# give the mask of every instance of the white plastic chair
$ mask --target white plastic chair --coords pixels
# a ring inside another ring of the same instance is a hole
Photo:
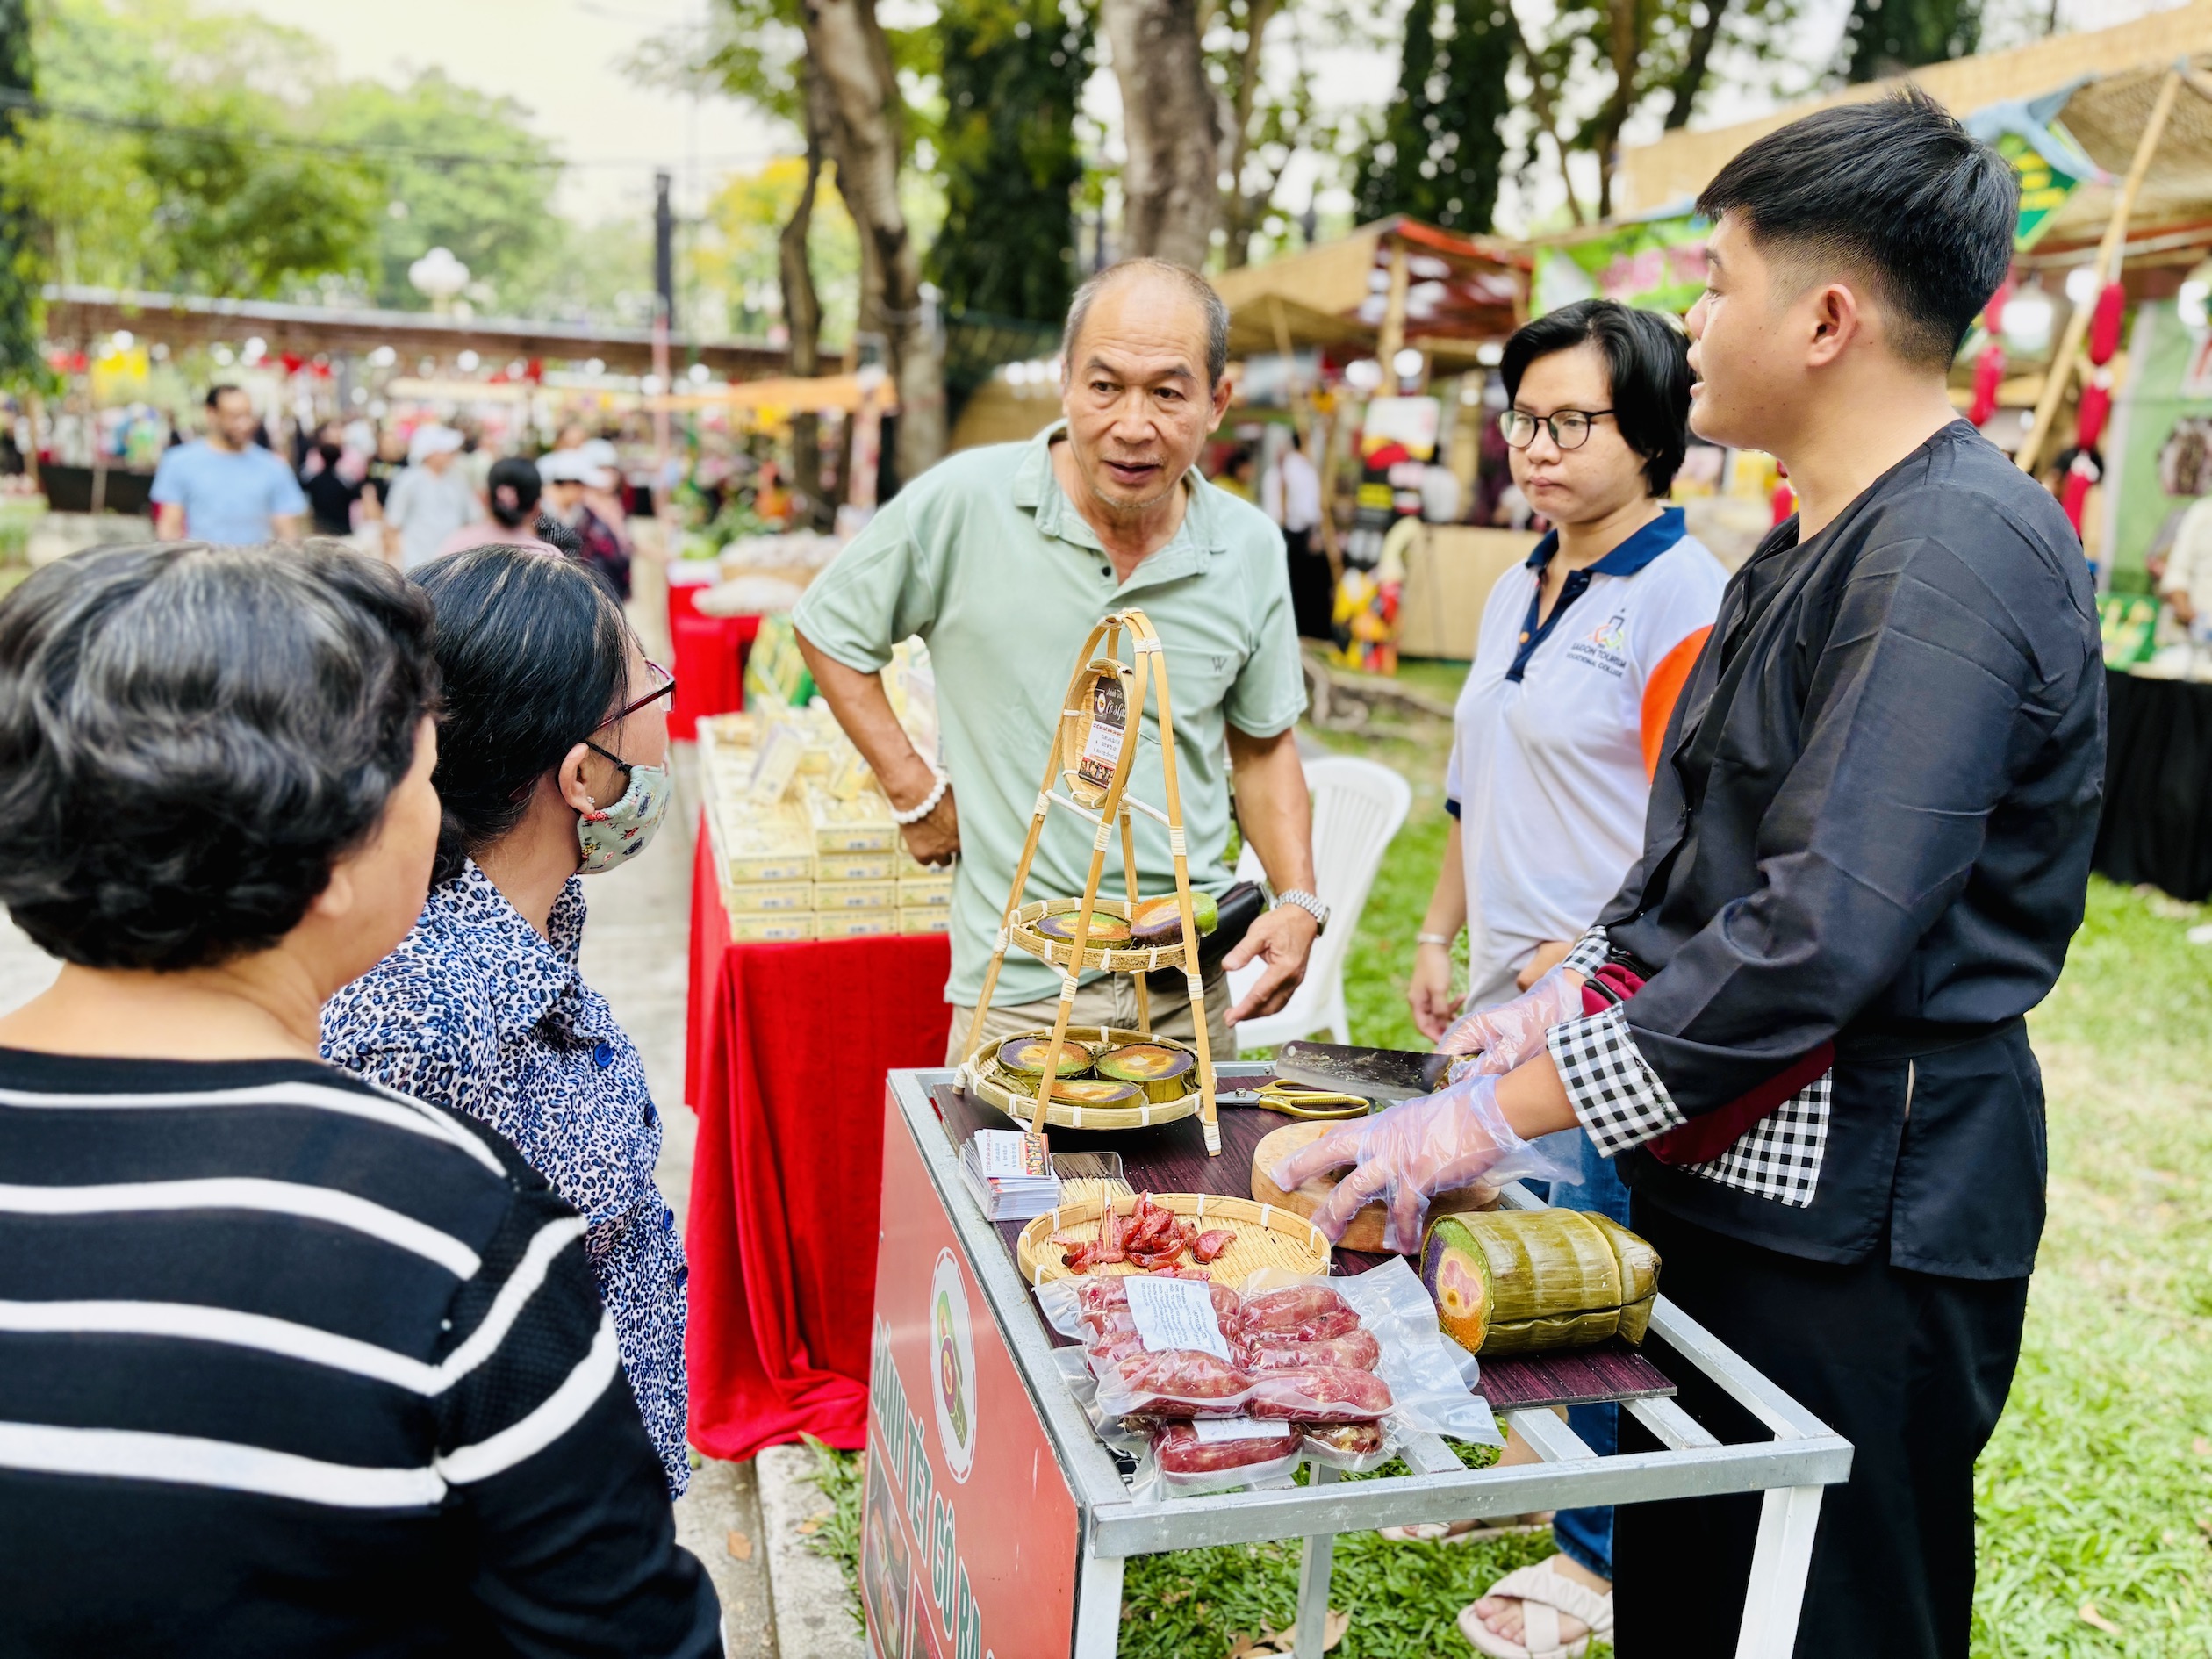
[[[1305,977],[1285,1008],[1272,1016],[1248,1019],[1232,1029],[1239,1049],[1270,1047],[1325,1030],[1339,1045],[1349,1042],[1342,971],[1348,947],[1385,851],[1409,814],[1411,787],[1398,773],[1375,762],[1339,756],[1306,760],[1304,771],[1313,805],[1312,839],[1318,895],[1331,908],[1331,921],[1311,952]],[[1265,966],[1257,961],[1229,973],[1232,1008],[1259,978]],[[1260,880],[1263,873],[1256,853],[1246,843],[1235,872],[1238,880]]]

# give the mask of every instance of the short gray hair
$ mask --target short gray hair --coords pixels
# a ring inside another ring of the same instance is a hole
[[[1202,310],[1205,321],[1206,373],[1209,390],[1220,384],[1228,366],[1230,313],[1226,302],[1202,275],[1183,266],[1153,257],[1131,257],[1109,265],[1083,282],[1073,296],[1065,322],[1060,349],[1064,373],[1074,374],[1074,349],[1086,323],[1093,301],[1106,289],[1126,278],[1142,276],[1158,276],[1174,283]]]

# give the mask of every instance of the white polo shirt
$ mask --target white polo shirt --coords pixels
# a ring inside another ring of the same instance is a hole
[[[1549,617],[1539,627],[1535,614],[1543,571],[1558,544],[1555,534],[1544,536],[1526,563],[1501,576],[1489,598],[1472,665],[1455,709],[1454,742],[1446,781],[1447,808],[1460,818],[1467,892],[1472,1010],[1514,995],[1514,978],[1542,941],[1577,939],[1612,897],[1642,850],[1649,779],[1674,701],[1709,631],[1728,577],[1716,557],[1685,530],[1683,510],[1672,506],[1584,571],[1570,573]]]

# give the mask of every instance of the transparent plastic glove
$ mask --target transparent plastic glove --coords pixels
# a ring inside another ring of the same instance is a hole
[[[1583,976],[1555,966],[1518,998],[1458,1020],[1438,1043],[1439,1052],[1478,1056],[1472,1071],[1475,1075],[1502,1075],[1536,1056],[1543,1048],[1546,1034],[1552,1025],[1584,1014],[1581,993]]]
[[[1483,1179],[1497,1183],[1526,1175],[1558,1180],[1575,1175],[1511,1129],[1496,1102],[1497,1078],[1472,1075],[1436,1094],[1406,1101],[1378,1115],[1341,1125],[1275,1165],[1268,1177],[1287,1192],[1324,1171],[1347,1164],[1354,1166],[1311,1218],[1332,1241],[1340,1239],[1360,1209],[1379,1196],[1386,1204],[1385,1248],[1409,1255],[1419,1247],[1430,1198]]]

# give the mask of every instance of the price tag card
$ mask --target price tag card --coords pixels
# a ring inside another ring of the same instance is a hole
[[[1196,1440],[1203,1444],[1262,1439],[1289,1438],[1291,1425],[1282,1420],[1260,1420],[1242,1417],[1224,1418],[1201,1418],[1194,1420],[1192,1425]]]
[[[763,736],[745,792],[756,802],[771,802],[782,799],[797,774],[805,753],[805,741],[787,725],[779,723],[768,729]]]
[[[1225,1362],[1232,1357],[1216,1314],[1207,1282],[1166,1278],[1151,1275],[1131,1275],[1126,1281],[1130,1310],[1143,1345],[1149,1351],[1192,1350],[1205,1352]]]
[[[973,1136],[979,1173],[990,1179],[1045,1179],[1052,1174],[1045,1138],[1016,1131],[979,1130]]]

